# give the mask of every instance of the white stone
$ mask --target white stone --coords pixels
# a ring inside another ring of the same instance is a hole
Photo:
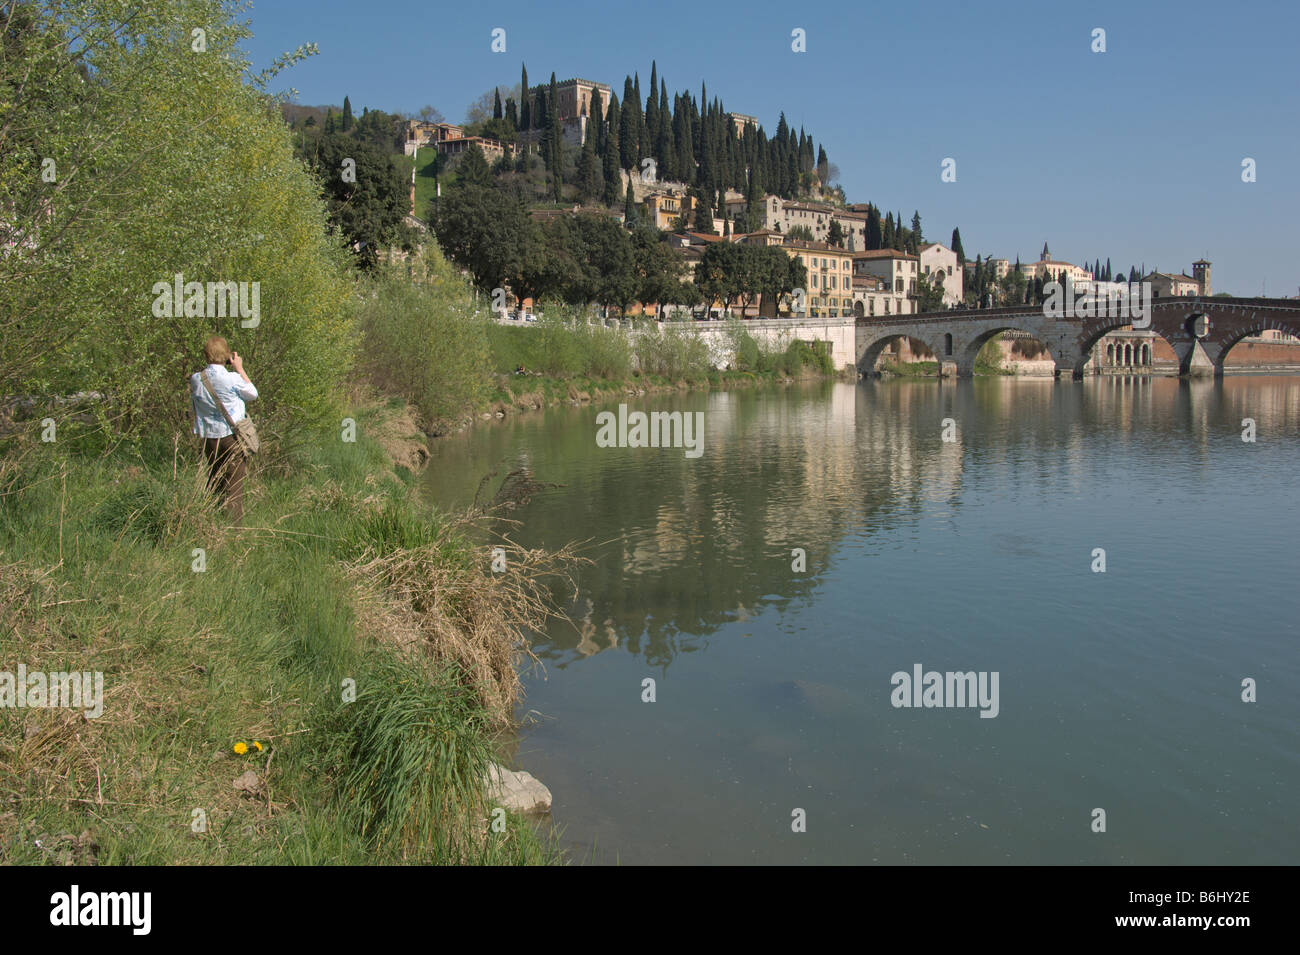
[[[512,771],[490,762],[485,782],[489,802],[494,806],[521,813],[549,811],[553,799],[548,788],[529,773]]]

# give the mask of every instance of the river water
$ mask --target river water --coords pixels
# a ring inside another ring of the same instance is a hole
[[[424,490],[442,508],[467,505],[484,474],[523,468],[547,487],[510,515],[524,524],[511,535],[528,546],[586,542],[573,620],[534,637],[543,666],[528,674],[515,767],[529,770],[553,790],[552,818],[575,861],[615,863],[1293,864],[1300,860],[1296,804],[1300,787],[1297,545],[1300,515],[1291,498],[1300,468],[1300,378],[1245,376],[1212,382],[1157,378],[862,382],[624,399],[630,410],[704,412],[703,454],[689,458],[681,448],[598,447],[596,407],[561,408],[490,423],[435,442]],[[944,681],[930,703],[960,703],[943,673],[986,674],[984,705],[897,705],[916,665]],[[1253,419],[1255,441],[1243,441],[1243,419]]]

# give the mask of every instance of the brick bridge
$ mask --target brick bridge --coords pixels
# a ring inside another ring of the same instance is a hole
[[[856,363],[858,370],[869,375],[882,349],[901,335],[922,342],[946,368],[946,373],[970,377],[980,348],[996,333],[1019,329],[1039,340],[1049,351],[1059,374],[1080,377],[1094,345],[1104,334],[1132,325],[1131,317],[1054,318],[1044,315],[1042,306],[1015,306],[990,309],[962,309],[888,317],[858,318],[856,322]],[[1239,340],[1271,329],[1300,337],[1300,301],[1274,298],[1173,297],[1153,299],[1147,329],[1165,338],[1178,357],[1180,375],[1221,375],[1228,350]],[[1196,318],[1208,318],[1208,328],[1200,339],[1195,334]]]

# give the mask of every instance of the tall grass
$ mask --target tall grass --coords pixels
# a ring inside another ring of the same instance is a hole
[[[487,830],[482,780],[495,729],[507,724],[517,686],[515,665],[526,652],[522,630],[548,611],[531,576],[541,559],[521,554],[519,573],[490,574],[488,561],[447,518],[420,506],[366,435],[380,429],[374,409],[356,411],[360,441],[344,444],[334,431],[303,436],[281,476],[256,468],[246,490],[245,528],[228,530],[205,492],[197,450],[183,443],[175,454],[86,453],[74,429],[60,429],[58,444],[0,447],[0,669],[103,671],[105,700],[98,720],[62,709],[0,709],[0,860],[18,863],[191,864],[550,862],[557,854],[521,819],[511,819],[504,834]],[[256,740],[265,748],[255,755],[235,755],[233,745]],[[232,786],[247,769],[258,778],[252,793]],[[355,686],[356,700],[344,701],[345,686]]]
[[[413,258],[408,265],[391,265],[361,287],[358,319],[361,335],[359,371],[377,391],[405,399],[417,409],[427,430],[441,431],[468,409],[478,406],[486,397],[490,319],[486,310],[476,307],[464,282],[443,259],[434,242],[426,243],[421,258]]]

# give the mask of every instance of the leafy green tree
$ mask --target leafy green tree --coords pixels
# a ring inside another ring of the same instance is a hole
[[[918,312],[926,312],[940,310],[943,306],[943,288],[942,283],[937,281],[932,284],[927,276],[919,275],[917,279],[916,292],[914,296],[916,303],[915,307]]]
[[[487,293],[516,279],[523,270],[526,239],[530,231],[530,217],[518,202],[494,188],[473,183],[458,183],[457,187],[443,191],[445,195],[432,201],[430,218],[438,243],[447,257],[469,273],[476,287]]]
[[[576,217],[576,232],[580,246],[581,261],[585,264],[593,291],[587,299],[608,306],[617,306],[623,314],[636,298],[639,286],[630,236],[612,217],[602,214],[583,214]]]
[[[339,229],[356,253],[362,266],[369,269],[376,265],[378,250],[393,240],[404,217],[409,211],[409,189],[392,156],[366,142],[340,134],[323,136],[307,160],[320,179],[329,210],[331,223]]]
[[[831,245],[842,248],[845,240],[845,233],[838,219],[833,219],[828,229],[827,242]]]
[[[656,229],[641,226],[631,234],[638,285],[636,295],[639,302],[655,305],[658,313],[664,304],[686,304],[681,300],[687,297],[682,292],[684,264],[679,253],[662,240]]]

